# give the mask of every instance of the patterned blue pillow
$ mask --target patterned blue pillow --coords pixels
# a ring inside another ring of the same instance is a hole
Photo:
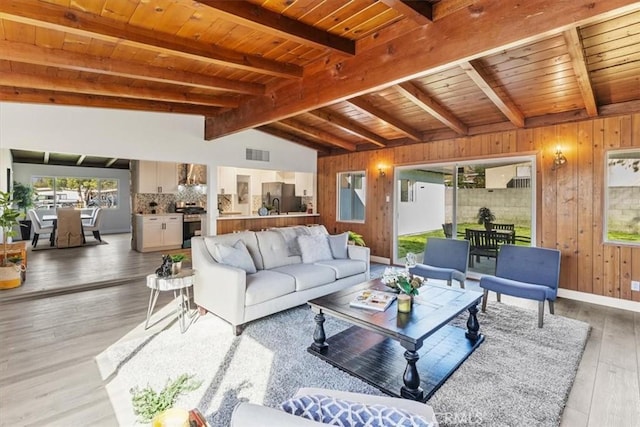
[[[287,400],[281,404],[281,409],[286,412],[312,420],[326,424],[345,427],[386,427],[391,426],[414,427],[432,427],[431,423],[424,418],[400,409],[379,404],[367,405],[322,395],[305,395]]]

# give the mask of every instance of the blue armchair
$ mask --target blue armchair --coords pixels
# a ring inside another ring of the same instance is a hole
[[[496,276],[485,276],[481,278],[480,287],[484,289],[484,294],[481,311],[485,312],[489,290],[496,292],[499,302],[502,294],[539,301],[538,310],[538,327],[543,327],[544,307],[544,302],[548,300],[550,313],[554,315],[554,307],[553,303],[556,299],[559,280],[561,255],[559,250],[554,249],[508,245],[503,245],[497,255]]]
[[[469,241],[429,237],[424,252],[423,262],[409,268],[409,272],[422,277],[442,280],[446,280],[450,287],[452,280],[456,280],[460,283],[460,287],[464,289],[467,270],[469,253]]]

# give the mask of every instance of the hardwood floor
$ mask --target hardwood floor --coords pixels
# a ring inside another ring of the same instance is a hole
[[[0,302],[0,426],[116,426],[117,421],[93,358],[145,320],[149,292],[143,279],[136,278],[122,285],[52,296]],[[592,329],[563,417],[562,427],[587,426],[640,426],[640,314],[561,299],[556,304],[556,314],[587,321]],[[526,301],[504,296],[503,302],[533,307]],[[158,307],[170,302],[171,293],[161,293]],[[114,258],[111,265],[126,262],[129,254],[124,251],[119,260]],[[467,287],[478,286],[473,281]]]
[[[140,253],[131,249],[131,233],[111,234],[103,236],[103,240],[109,244],[60,249],[55,248],[39,250],[41,247],[48,248],[48,239],[42,239],[38,244],[38,250],[34,251],[28,242],[28,267],[26,281],[21,287],[0,291],[0,303],[38,296],[51,295],[73,291],[120,285],[133,279],[141,279],[153,272],[162,262],[161,253],[156,252]],[[93,237],[87,236],[88,241],[92,241]],[[174,253],[181,250],[173,250]]]

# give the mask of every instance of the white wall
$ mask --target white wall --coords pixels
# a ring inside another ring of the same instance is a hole
[[[208,172],[208,227],[205,233],[214,234],[217,210],[217,167],[222,166],[307,172],[317,172],[317,151],[258,131],[250,130],[211,141],[204,140],[204,119],[199,116],[92,108],[10,103],[0,103],[0,150],[13,148],[18,149],[92,155],[133,159],[205,164]],[[245,160],[245,148],[252,148],[270,151],[270,162]]]
[[[442,225],[445,221],[445,186],[442,184],[437,184],[421,182],[414,183],[414,202],[397,202],[398,206],[398,235],[412,234],[441,229]],[[400,182],[397,181],[398,188],[396,194],[400,195]]]

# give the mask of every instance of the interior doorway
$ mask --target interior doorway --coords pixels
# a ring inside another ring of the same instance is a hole
[[[468,230],[487,230],[499,234],[499,244],[510,243],[521,245],[535,245],[535,156],[513,157],[399,167],[395,169],[396,196],[394,202],[394,235],[393,264],[404,265],[407,252],[415,253],[420,261],[428,237],[444,237],[458,239],[470,239]],[[495,273],[495,257],[474,258],[469,266],[469,277]],[[491,224],[485,227],[479,213],[482,208]]]

